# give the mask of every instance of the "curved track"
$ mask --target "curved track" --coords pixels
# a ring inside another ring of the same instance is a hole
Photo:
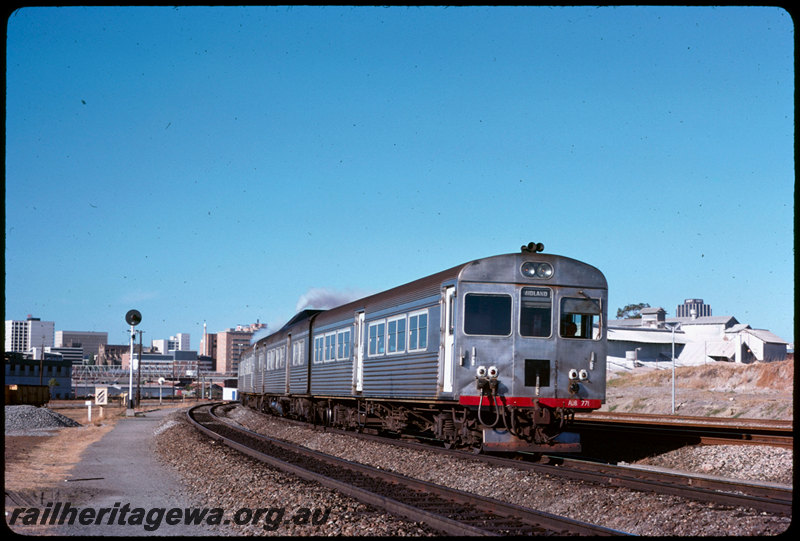
[[[320,483],[369,504],[415,521],[419,521],[450,535],[621,535],[625,533],[547,513],[539,512],[476,495],[413,479],[382,470],[344,460],[299,446],[270,438],[227,423],[214,413],[215,403],[191,408],[187,414],[191,423],[208,436],[252,457],[305,479]]]
[[[723,505],[749,507],[764,512],[790,516],[792,508],[792,488],[777,484],[752,482],[657,468],[626,465],[618,465],[563,456],[546,456],[542,461],[532,461],[513,459],[495,455],[476,455],[469,451],[445,449],[417,441],[392,439],[382,436],[326,427],[324,431],[333,432],[394,445],[440,453],[517,469],[530,470],[549,475],[589,482],[600,485],[622,487],[630,489],[679,496],[689,499]],[[283,422],[309,427],[308,423],[282,418],[276,418]]]

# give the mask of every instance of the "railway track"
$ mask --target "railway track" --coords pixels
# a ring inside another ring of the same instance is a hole
[[[326,431],[388,444],[454,456],[486,463],[596,484],[678,496],[689,499],[723,505],[746,507],[773,514],[791,516],[792,506],[792,488],[774,483],[759,483],[650,467],[611,464],[562,456],[546,456],[540,461],[529,461],[493,455],[477,455],[468,451],[445,449],[412,440],[398,440],[376,435],[329,428],[325,428]],[[280,421],[310,427],[307,423],[285,419]]]
[[[711,476],[696,475],[646,467],[622,466],[591,462],[575,459],[553,457],[546,467],[560,469],[559,474],[570,478],[594,483],[673,495],[695,500],[740,507],[748,507],[772,514],[792,516],[792,488],[772,483],[754,483]]]
[[[681,441],[686,444],[757,444],[793,448],[793,422],[784,420],[738,419],[720,419],[705,417],[658,415],[652,414],[619,414],[608,412],[593,412],[589,414],[576,414],[573,428],[588,435],[594,432],[601,431],[606,434],[613,432],[619,437],[626,437],[633,433],[639,438],[667,438]]]
[[[754,508],[760,511],[789,516],[792,510],[792,488],[774,483],[758,483],[649,467],[611,464],[561,456],[545,456],[542,461],[528,461],[491,455],[477,455],[467,451],[439,449],[415,441],[393,440],[378,436],[341,431],[341,433],[405,447],[437,452],[497,465],[588,482],[600,485],[621,487],[636,490],[675,495],[689,499],[724,505],[730,505]]]
[[[192,408],[187,413],[190,422],[208,436],[252,457],[305,479],[316,482],[396,515],[427,524],[431,527],[450,535],[622,535],[623,532],[529,509],[422,481],[348,461],[262,435],[227,423],[212,411],[219,405],[207,404]]]

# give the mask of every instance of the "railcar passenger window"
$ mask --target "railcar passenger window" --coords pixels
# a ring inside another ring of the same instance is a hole
[[[388,353],[396,353],[403,352],[405,349],[406,338],[405,340],[406,326],[406,320],[404,315],[403,317],[394,319],[388,321]]]
[[[369,325],[369,334],[368,338],[369,342],[368,349],[369,356],[382,355],[385,353],[385,330],[386,324],[384,320],[379,323],[374,323]]]
[[[511,331],[511,299],[510,295],[492,294],[466,294],[465,302],[464,333],[472,335],[484,335],[507,336]]]
[[[551,290],[547,288],[524,287],[521,293],[521,299],[519,329],[521,335],[528,337],[549,337],[551,333],[552,307],[552,297]]]
[[[561,301],[560,332],[560,337],[583,339],[599,339],[593,334],[594,317],[601,315],[599,299],[575,298],[564,297]]]
[[[428,324],[427,326],[428,315],[426,311],[423,312],[415,313],[409,315],[408,333],[409,337],[408,352],[427,349],[427,342]]]
[[[314,340],[314,364],[318,364],[324,362],[324,336],[317,336]]]
[[[345,359],[349,359],[350,355],[350,330],[343,331],[338,331],[337,336],[337,354],[336,359],[339,360]]]

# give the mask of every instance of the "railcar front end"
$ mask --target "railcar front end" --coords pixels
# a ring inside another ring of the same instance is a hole
[[[470,407],[478,421],[477,426],[482,433],[482,449],[501,451],[580,451],[578,436],[565,430],[576,411],[599,409],[605,400],[606,360],[607,283],[601,272],[590,265],[565,257],[524,250],[520,253],[479,260],[465,266],[460,273],[454,297],[453,313],[457,324],[452,326],[455,385],[459,404]],[[457,440],[459,434],[449,435]]]

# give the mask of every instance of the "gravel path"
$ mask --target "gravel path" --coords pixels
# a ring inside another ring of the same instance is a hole
[[[449,457],[307,429],[264,417],[244,408],[236,408],[229,415],[246,427],[335,455],[418,478],[553,513],[640,535],[776,535],[786,531],[792,518],[766,515],[750,509],[726,507],[618,488],[603,487]],[[288,517],[304,509],[329,512],[324,524],[297,523],[287,520],[273,531],[252,525],[237,527],[242,534],[313,535],[437,535],[425,526],[389,516],[335,492],[273,470],[197,434],[184,419],[184,414],[174,414],[158,430],[157,451],[162,460],[176,469],[192,491],[208,506],[218,506],[225,509],[283,507]],[[643,461],[650,464],[719,475],[792,484],[792,451],[764,446],[707,446],[682,449]]]

